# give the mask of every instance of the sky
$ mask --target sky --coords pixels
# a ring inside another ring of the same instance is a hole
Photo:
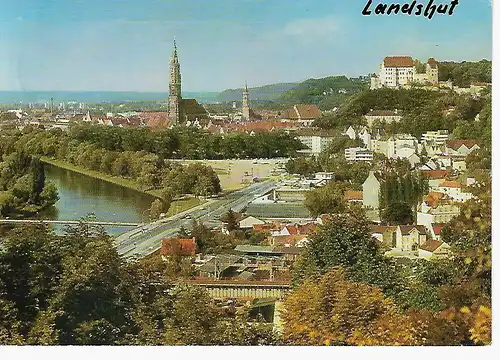
[[[169,61],[172,51],[172,40],[176,38],[181,66],[183,91],[219,91],[229,88],[241,88],[246,80],[249,87],[281,82],[292,82],[333,75],[359,76],[377,71],[382,59],[389,55],[407,55],[423,60],[433,57],[440,61],[474,61],[491,58],[492,28],[491,0],[460,0],[452,16],[437,15],[431,18],[403,15],[363,16],[361,12],[368,0],[14,0],[0,0],[0,90],[115,91],[168,91]],[[450,0],[435,0],[435,4],[449,4]],[[391,0],[373,0],[374,5]],[[416,0],[425,4],[430,0]]]

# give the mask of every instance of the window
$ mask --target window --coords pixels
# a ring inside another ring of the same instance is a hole
[[[396,233],[397,232],[393,232],[392,235],[392,247],[395,248],[397,246]]]
[[[413,244],[412,247],[412,251],[416,251],[418,248],[419,247],[415,244]]]

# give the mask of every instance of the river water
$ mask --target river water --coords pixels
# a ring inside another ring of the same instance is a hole
[[[90,213],[94,213],[98,221],[127,222],[141,222],[146,219],[148,214],[147,210],[155,197],[111,183],[47,164],[45,165],[46,180],[53,182],[58,190],[59,198],[54,207],[44,212],[41,217],[60,220],[77,220]],[[130,227],[105,227],[108,234],[115,236],[130,229]],[[63,226],[55,225],[57,233],[62,230]]]

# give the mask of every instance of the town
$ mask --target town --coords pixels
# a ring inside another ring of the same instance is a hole
[[[373,72],[358,77],[334,76],[275,86],[270,100],[264,86],[225,90],[211,99],[184,98],[183,81],[191,75],[180,68],[187,55],[181,42],[174,40],[171,50],[168,93],[163,100],[96,101],[52,95],[35,101],[12,101],[0,104],[0,339],[3,344],[86,345],[484,345],[491,343],[491,60],[453,62],[431,57],[420,60],[408,54],[389,54],[373,63]],[[459,1],[451,1],[450,16]]]

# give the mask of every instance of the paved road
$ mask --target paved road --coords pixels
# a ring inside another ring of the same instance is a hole
[[[187,211],[157,222],[141,226],[126,233],[122,234],[115,239],[115,244],[120,255],[129,260],[140,258],[152,253],[160,248],[162,238],[175,236],[179,231],[182,226],[189,230],[191,226],[192,219],[196,219],[211,228],[220,224],[219,218],[230,209],[236,211],[240,211],[250,202],[257,197],[263,195],[273,189],[276,184],[272,181],[268,180],[260,183],[253,184],[243,189],[234,192],[221,199],[216,200],[196,207]]]

